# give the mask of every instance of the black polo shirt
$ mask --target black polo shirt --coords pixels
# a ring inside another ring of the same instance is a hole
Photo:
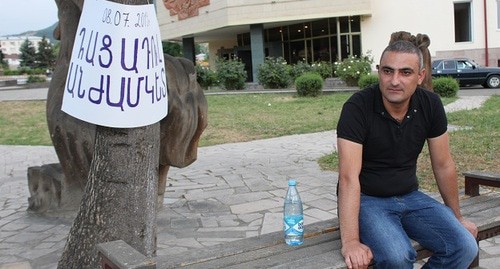
[[[438,137],[447,131],[447,120],[443,105],[437,94],[418,88],[411,97],[409,109],[402,123],[398,123],[386,110],[382,101],[382,97],[378,84],[353,94],[343,107],[337,128],[337,136],[363,145],[362,166],[360,176],[361,192],[367,195],[376,196],[389,196],[402,195],[418,189],[418,181],[416,175],[416,165],[418,157],[427,138]]]

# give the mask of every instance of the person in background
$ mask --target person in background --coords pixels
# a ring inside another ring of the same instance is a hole
[[[456,169],[450,153],[446,114],[440,99],[436,94],[418,87],[425,76],[421,51],[409,41],[397,41],[386,48],[382,54],[378,68],[379,84],[353,94],[343,107],[337,128],[337,140],[339,163],[338,207],[343,255],[348,268],[367,268],[371,262],[375,268],[412,268],[416,258],[416,253],[411,244],[411,238],[433,253],[423,268],[467,268],[479,252],[476,241],[477,231],[475,224],[463,218],[460,212]],[[417,158],[427,140],[433,172],[444,205],[420,191],[416,174]]]

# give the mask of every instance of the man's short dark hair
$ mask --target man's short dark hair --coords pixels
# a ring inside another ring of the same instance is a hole
[[[421,51],[412,43],[408,41],[404,40],[399,40],[387,46],[383,52],[381,58],[387,52],[397,52],[402,53],[415,54],[418,56],[419,60],[419,65],[420,69],[424,68],[423,56]]]

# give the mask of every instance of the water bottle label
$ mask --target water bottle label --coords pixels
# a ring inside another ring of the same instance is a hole
[[[284,218],[284,228],[285,234],[290,234],[299,235],[303,234],[304,230],[303,225],[303,216],[288,216]]]

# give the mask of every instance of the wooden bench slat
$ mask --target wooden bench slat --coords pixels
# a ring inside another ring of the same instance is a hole
[[[316,257],[323,254],[328,253],[340,252],[341,245],[338,232],[336,232],[327,240],[321,240],[311,244],[296,247],[286,246],[289,251],[269,256],[268,252],[266,257],[262,257],[248,260],[243,263],[236,262],[234,266],[227,267],[223,266],[220,268],[237,269],[260,268],[279,268],[284,266],[286,268],[295,268],[290,265],[293,264],[300,263],[307,258]],[[308,264],[309,268],[321,268],[318,262],[313,262]],[[320,236],[310,239],[314,240],[317,238],[325,238],[326,236]],[[330,256],[329,262],[331,265],[332,261]],[[272,252],[272,249],[268,250]]]
[[[474,198],[484,197],[482,196],[475,196],[477,197],[472,197],[470,198],[475,200],[475,203],[465,205],[461,203],[461,212],[463,216],[467,216],[475,213],[493,208],[499,207],[500,205],[500,196],[495,196],[497,197],[490,196],[489,199],[476,199]]]
[[[476,224],[479,230],[483,230],[491,228],[500,225],[500,207],[495,207],[497,208],[492,208],[474,213],[467,216],[467,218]]]
[[[479,186],[481,185],[493,187],[500,187],[500,173],[491,173],[485,172],[473,171],[471,172],[467,172],[463,173],[465,180],[465,194],[473,197],[479,195]]]
[[[464,172],[463,175],[467,177],[483,179],[500,182],[500,174],[498,173],[492,173],[477,171],[471,171],[467,172]]]
[[[320,253],[323,251],[328,251],[330,252],[334,250],[332,242],[339,242],[339,232],[335,233],[330,233],[319,236],[312,237],[306,240],[303,245],[293,247],[287,245],[282,242],[279,244],[256,249],[246,252],[234,255],[225,255],[221,252],[218,258],[206,261],[198,261],[188,264],[166,264],[158,262],[159,268],[175,268],[188,265],[191,269],[202,268],[238,268],[238,266],[244,266],[241,268],[252,268],[256,265],[258,268],[260,261],[262,268],[263,268],[272,266],[279,257],[289,257],[293,256],[295,258],[307,257],[308,253]],[[239,241],[243,243],[247,243],[245,239]],[[248,263],[252,265],[249,267],[244,265]],[[293,255],[289,254],[293,251]],[[318,247],[322,245],[324,247]],[[326,249],[320,249],[326,247]]]
[[[341,245],[339,240],[331,242],[328,242],[319,247],[325,247],[322,252],[318,254],[308,255],[299,259],[294,259],[292,260],[288,257],[284,257],[282,264],[277,265],[269,268],[275,269],[294,268],[323,268],[338,269],[342,269],[347,268],[343,262],[344,259],[340,252]],[[333,247],[333,250],[327,250]],[[324,246],[329,246],[327,248]]]
[[[203,249],[188,251],[181,255],[177,255],[174,257],[170,257],[164,261],[160,260],[164,267],[160,266],[158,268],[175,268],[203,262],[207,263],[212,260],[217,260],[219,261],[224,258],[260,250],[267,249],[275,246],[279,247],[286,246],[283,243],[283,232],[280,231],[275,232],[256,237],[253,237],[217,245],[210,247],[210,252]],[[321,234],[328,234],[335,229],[331,227],[338,227],[338,220],[334,219],[315,223],[306,226],[305,229],[306,233],[305,237],[308,237],[305,242]]]

